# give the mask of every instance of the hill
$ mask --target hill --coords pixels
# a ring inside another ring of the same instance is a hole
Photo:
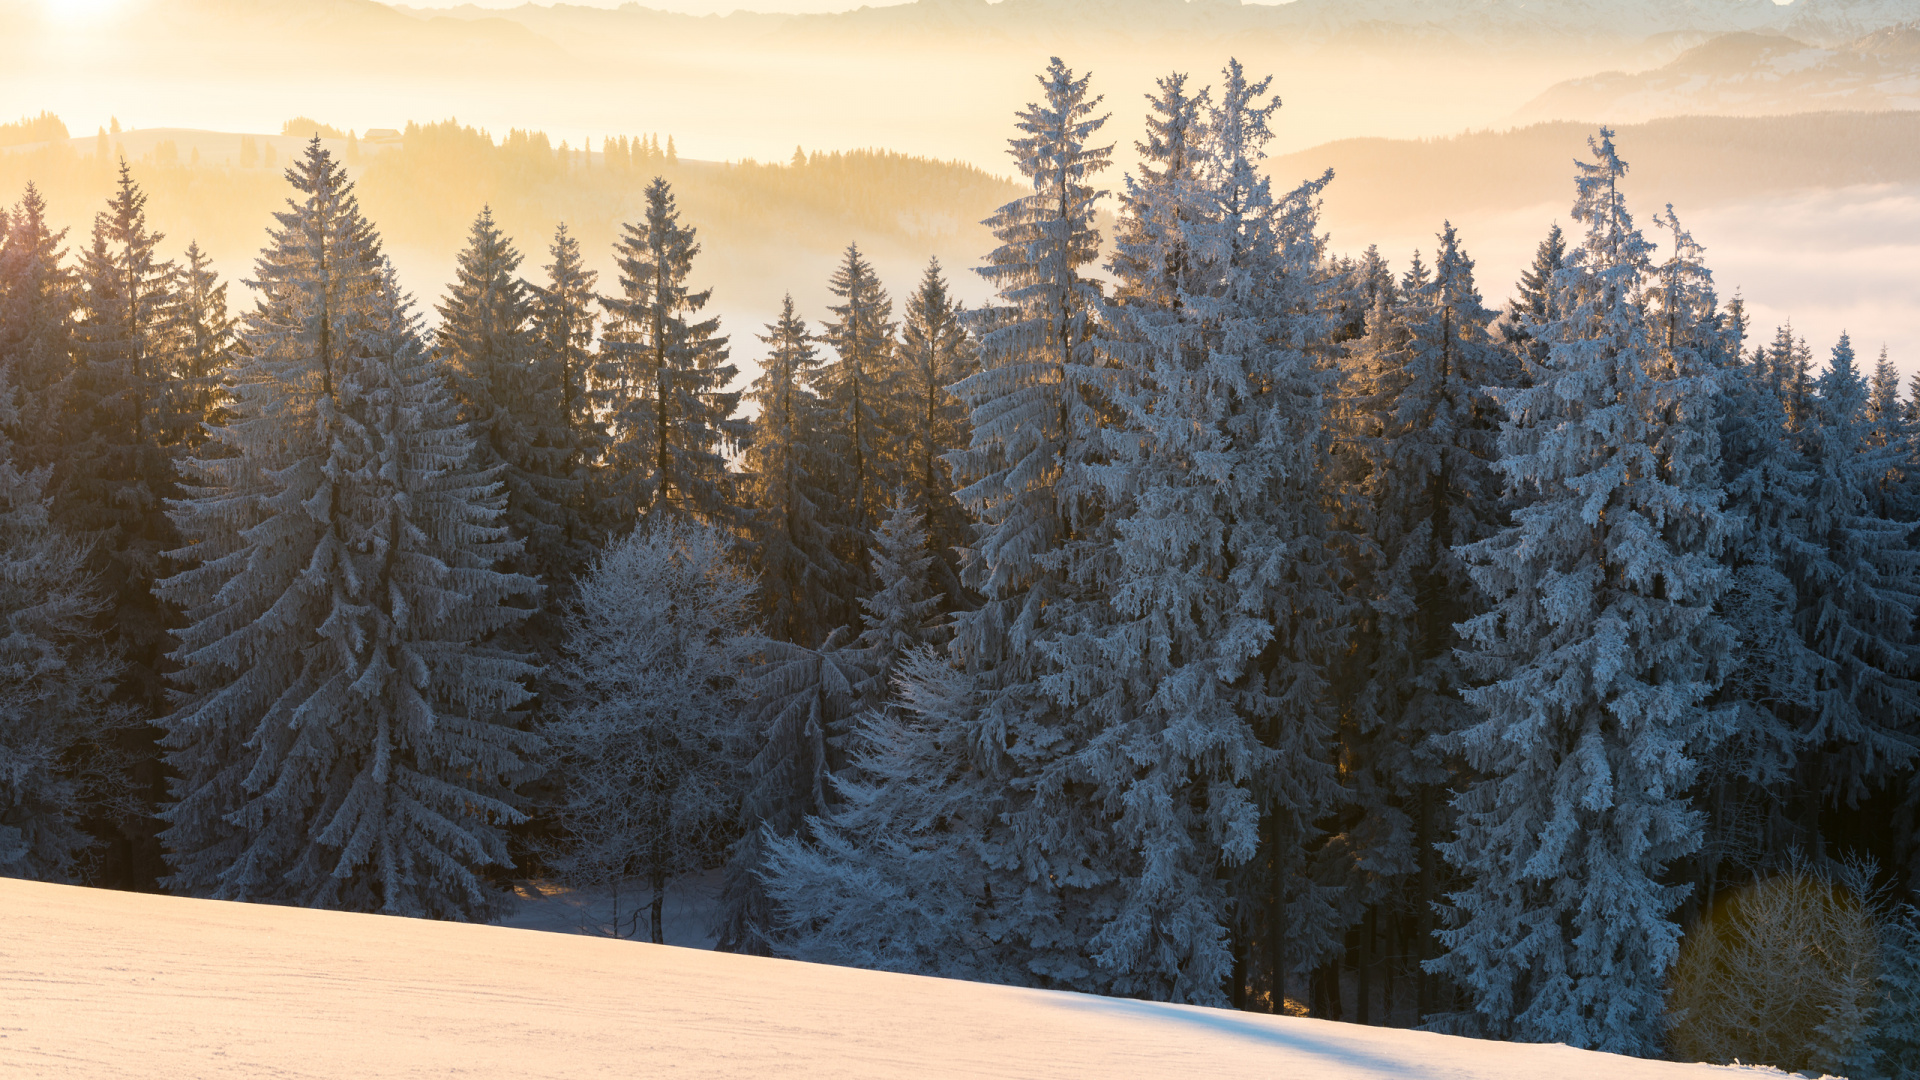
[[[364,208],[381,231],[406,287],[429,309],[453,275],[454,259],[476,214],[487,205],[526,258],[521,274],[539,281],[556,225],[565,221],[605,292],[617,289],[611,250],[621,227],[643,213],[645,186],[658,174],[672,183],[683,219],[698,230],[703,249],[693,268],[695,284],[716,288],[714,302],[744,359],[759,355],[750,335],[775,316],[783,293],[791,291],[809,319],[825,311],[827,278],[848,242],[858,242],[896,295],[905,295],[931,256],[939,256],[963,297],[984,298],[977,276],[966,272],[993,243],[981,220],[1020,191],[1011,182],[968,165],[877,150],[803,153],[777,163],[704,161],[608,153],[605,137],[594,139],[591,154],[539,132],[491,133],[450,121],[406,127],[399,146],[363,148],[348,160]],[[78,248],[114,181],[110,163],[124,154],[150,196],[149,213],[170,258],[196,239],[229,279],[248,274],[275,212],[291,192],[280,172],[302,148],[304,137],[145,127],[128,132],[0,148],[0,204],[13,205],[29,181],[38,185],[56,222],[69,228],[68,247]],[[347,157],[344,140],[326,139],[328,149]],[[251,303],[245,289],[235,288],[234,303]]]
[[[489,1077],[894,1078],[913,1076],[1021,1078],[1279,1076],[1316,1080],[1709,1080],[1782,1075],[1777,1072],[1643,1061],[1554,1046],[1491,1043],[1426,1033],[985,985],[533,931],[184,899],[0,879],[0,994],[10,1005],[0,1023],[0,1072],[12,1077],[287,1078]]]
[[[1670,201],[1683,208],[1713,206],[1785,193],[1862,185],[1920,183],[1920,111],[1876,113],[1843,112],[1767,117],[1680,116],[1618,126],[1616,142],[1632,166],[1626,184],[1629,194],[1645,200],[1647,213]],[[1431,222],[1480,210],[1563,204],[1571,199],[1572,159],[1586,156],[1586,141],[1605,115],[1586,120],[1539,123],[1522,127],[1423,140],[1347,139],[1272,159],[1273,175],[1288,181],[1334,168],[1337,178],[1327,200],[1344,219],[1381,223]]]
[[[1885,27],[1838,47],[1824,48],[1774,33],[1741,33],[1717,37],[1686,52],[1664,66],[1636,73],[1608,72],[1558,83],[1520,109],[1521,119],[1604,118],[1618,123],[1684,114],[1761,115],[1837,110],[1908,110],[1920,107],[1920,22]]]

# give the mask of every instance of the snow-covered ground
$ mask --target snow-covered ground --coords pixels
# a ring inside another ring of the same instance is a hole
[[[160,897],[0,879],[0,1077],[181,1078],[588,1077],[844,1078],[963,1077],[1283,1077],[1292,1080],[1729,1080],[1779,1073],[1641,1061],[1552,1046],[1512,1045],[1326,1022],[981,985],[535,931]]]

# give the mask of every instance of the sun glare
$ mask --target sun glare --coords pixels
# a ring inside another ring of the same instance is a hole
[[[122,6],[125,0],[41,0],[42,9],[51,20],[62,22],[90,22],[106,17]]]

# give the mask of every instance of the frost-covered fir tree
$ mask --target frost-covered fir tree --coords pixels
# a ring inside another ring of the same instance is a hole
[[[188,493],[173,509],[192,567],[157,586],[188,618],[177,651],[177,709],[162,721],[177,780],[165,817],[173,890],[194,895],[448,918],[483,918],[499,901],[478,871],[509,862],[503,826],[524,819],[511,792],[529,773],[539,742],[511,722],[533,669],[521,658],[481,643],[523,617],[536,583],[494,568],[518,553],[503,524],[498,485],[471,467],[472,449],[343,169],[316,138],[286,174],[295,191],[255,266],[256,307],[244,317],[241,353],[230,373],[231,420],[212,431],[215,451],[187,463]]]
[[[809,647],[820,642],[846,615],[840,601],[849,571],[834,550],[830,502],[836,495],[825,408],[812,388],[820,367],[810,332],[787,296],[779,319],[759,338],[770,350],[749,393],[758,411],[744,458],[753,508],[752,534],[761,578],[761,600],[767,634],[778,640]]]
[[[1077,760],[1123,859],[1121,881],[1088,950],[1114,992],[1202,1002],[1239,999],[1251,950],[1276,1003],[1284,996],[1283,973],[1309,966],[1338,947],[1334,910],[1305,874],[1308,844],[1340,793],[1331,762],[1327,662],[1337,653],[1344,603],[1326,492],[1326,404],[1334,375],[1313,352],[1326,332],[1320,308],[1321,252],[1313,205],[1324,179],[1276,198],[1260,166],[1278,99],[1232,60],[1214,99],[1186,95],[1182,79],[1163,79],[1149,120],[1148,165],[1129,183],[1127,234],[1114,263],[1121,301],[1112,311],[1114,350],[1123,359],[1108,440],[1111,464],[1099,469],[1113,513],[1112,622],[1043,645],[1078,684],[1093,731]]]
[[[14,464],[7,441],[0,435],[0,876],[62,881],[78,878],[82,856],[92,841],[81,829],[83,818],[122,806],[126,779],[111,748],[115,735],[132,721],[125,707],[108,701],[124,665],[104,643],[96,622],[104,605],[86,568],[88,549],[53,526],[43,491],[49,470],[24,473]],[[5,367],[0,365],[0,425],[14,420],[18,401]]]
[[[726,850],[738,805],[735,724],[744,697],[736,682],[753,641],[754,581],[730,559],[726,538],[713,526],[669,516],[645,523],[598,555],[576,590],[560,672],[561,700],[545,728],[565,790],[559,810],[565,837],[549,860],[550,870],[567,887],[610,891],[615,905],[607,924],[614,936],[639,937],[644,914],[650,941],[662,943],[665,888],[680,875],[715,866]],[[645,889],[633,902],[623,898],[630,883]]]
[[[732,853],[724,886],[720,947],[730,951],[765,952],[778,945],[778,917],[762,881],[768,843],[800,836],[808,819],[826,816],[838,802],[835,778],[844,771],[850,744],[860,742],[861,715],[887,707],[893,677],[909,652],[941,639],[940,599],[930,580],[934,562],[919,511],[896,494],[870,556],[878,590],[861,600],[864,628],[857,636],[841,627],[816,649],[781,641],[763,642],[759,664],[746,685],[752,701],[748,736],[753,750],[742,807],[742,834]]]
[[[1099,396],[1109,374],[1095,343],[1099,288],[1083,271],[1100,253],[1093,176],[1110,162],[1110,147],[1090,145],[1105,120],[1087,82],[1055,58],[1041,77],[1044,99],[1021,110],[1012,156],[1034,189],[988,219],[1001,242],[983,272],[1001,299],[978,316],[983,368],[954,391],[972,408],[973,442],[950,458],[962,483],[960,498],[982,522],[967,567],[967,583],[986,598],[981,608],[959,614],[948,655],[913,654],[899,677],[906,716],[876,720],[857,765],[861,779],[841,785],[847,802],[807,845],[789,841],[769,848],[768,888],[783,907],[784,951],[803,957],[1004,982],[1093,989],[1107,982],[1084,949],[1111,911],[1125,860],[1117,851],[1079,754],[1093,733],[1094,717],[1074,700],[1073,671],[1063,670],[1054,642],[1105,619],[1104,585],[1088,571],[1104,550],[1103,498],[1089,471],[1101,453]],[[1090,650],[1072,660],[1077,667],[1101,662]]]
[[[1744,326],[1739,308],[1720,309],[1703,253],[1670,206],[1654,223],[1668,235],[1667,258],[1654,270],[1645,297],[1664,368],[1676,373],[1718,372],[1723,406],[1718,410],[1727,539],[1719,559],[1730,573],[1718,609],[1737,640],[1736,663],[1711,702],[1720,721],[1715,737],[1695,754],[1700,770],[1694,801],[1706,818],[1701,841],[1679,878],[1692,882],[1698,910],[1713,911],[1722,880],[1738,881],[1755,869],[1755,825],[1768,786],[1778,782],[1790,767],[1795,739],[1774,710],[1803,697],[1806,654],[1791,629],[1792,588],[1778,564],[1800,521],[1807,473],[1787,439],[1781,398],[1739,365]]]
[[[898,350],[897,394],[900,408],[902,482],[914,493],[914,501],[924,510],[931,549],[940,554],[939,574],[951,608],[963,605],[958,575],[959,551],[970,541],[970,521],[952,493],[955,485],[945,455],[970,443],[967,410],[949,389],[977,370],[977,351],[966,325],[965,303],[953,298],[937,258],[930,261],[918,287],[906,300]]]
[[[1559,319],[1554,281],[1567,264],[1568,249],[1564,232],[1556,221],[1537,248],[1534,260],[1522,274],[1514,296],[1509,302],[1506,318],[1501,325],[1502,334],[1509,348],[1523,352],[1533,365],[1545,363],[1548,345],[1537,339],[1532,328]]]
[[[179,542],[164,504],[177,493],[173,450],[200,421],[175,408],[177,276],[177,267],[157,254],[163,236],[148,228],[145,195],[122,160],[116,187],[105,211],[96,216],[91,242],[80,259],[75,361],[62,396],[62,428],[53,489],[55,519],[68,533],[89,539],[94,554],[90,564],[109,607],[103,613],[109,637],[128,664],[122,692],[151,716],[165,710],[161,675],[171,613],[154,595],[153,582],[167,571],[161,555]]]
[[[6,429],[18,467],[29,471],[61,462],[62,408],[73,366],[73,327],[78,289],[63,246],[67,232],[49,227],[45,200],[31,183],[10,215],[10,225],[0,245],[0,363],[7,367],[18,397]]]
[[[838,526],[843,560],[858,573],[851,582],[864,587],[866,551],[878,522],[882,499],[900,477],[899,417],[895,416],[898,392],[894,353],[893,302],[857,246],[850,244],[829,282],[829,289],[841,302],[830,306],[833,317],[825,323],[820,338],[834,349],[835,358],[821,366],[818,385],[832,429],[836,464],[836,496],[841,508]]]
[[[1353,902],[1411,911],[1415,958],[1431,957],[1432,905],[1439,901],[1440,875],[1434,844],[1448,835],[1451,770],[1430,737],[1464,727],[1469,717],[1460,692],[1470,682],[1459,663],[1455,625],[1483,611],[1485,601],[1457,549],[1491,536],[1502,524],[1500,481],[1492,466],[1500,410],[1487,389],[1514,384],[1512,356],[1493,341],[1494,313],[1484,306],[1473,278],[1473,266],[1450,223],[1440,234],[1431,274],[1417,259],[1398,290],[1380,289],[1366,335],[1352,344],[1357,368],[1352,394],[1362,426],[1358,442],[1366,466],[1362,485],[1376,554],[1359,581],[1364,606],[1353,663],[1357,674],[1343,740],[1354,791],[1352,813],[1332,847],[1359,880]],[[1418,994],[1421,1012],[1433,1005],[1429,992]]]
[[[1879,993],[1862,1059],[1849,1075],[1866,1080],[1891,1080],[1920,1074],[1920,909],[1905,904],[1883,915],[1879,925],[1880,959],[1877,975]]]
[[[193,454],[207,439],[207,425],[224,423],[224,394],[220,382],[235,341],[236,322],[229,312],[228,286],[211,267],[211,258],[193,242],[185,252],[185,262],[179,267],[178,299],[173,322],[175,366],[170,398],[181,440],[173,447],[176,458]]]
[[[1579,171],[1573,215],[1587,234],[1552,281],[1558,316],[1530,330],[1549,350],[1545,364],[1529,364],[1527,389],[1506,392],[1499,467],[1519,505],[1506,529],[1463,551],[1492,608],[1464,624],[1470,669],[1483,683],[1467,693],[1478,721],[1445,739],[1476,777],[1457,798],[1457,835],[1443,851],[1471,880],[1451,896],[1444,956],[1429,964],[1467,991],[1472,1009],[1461,1025],[1497,1036],[1646,1055],[1659,1048],[1667,970],[1680,932],[1669,917],[1687,890],[1665,882],[1666,869],[1697,848],[1702,821],[1685,796],[1719,719],[1704,704],[1726,675],[1735,642],[1715,606],[1724,591],[1717,372],[1673,370],[1641,302],[1650,281],[1650,247],[1626,210],[1618,182],[1627,170],[1604,127]]]
[[[615,249],[622,293],[602,300],[609,316],[594,373],[595,403],[610,424],[606,466],[616,529],[630,526],[636,515],[654,517],[666,512],[680,512],[718,522],[730,517],[725,453],[746,438],[746,422],[734,417],[740,394],[726,390],[736,375],[717,318],[697,319],[711,297],[711,290],[693,291],[687,283],[699,247],[693,227],[682,225],[670,186],[658,176],[646,189],[646,209],[640,221],[626,225]]]
[[[1808,702],[1797,726],[1808,747],[1801,752],[1797,788],[1814,851],[1821,851],[1817,819],[1820,800],[1852,806],[1881,783],[1912,768],[1920,735],[1920,686],[1913,680],[1920,663],[1914,620],[1920,612],[1920,553],[1911,544],[1915,523],[1888,519],[1880,514],[1884,478],[1905,464],[1903,446],[1879,444],[1869,410],[1871,389],[1857,366],[1850,340],[1844,333],[1834,348],[1827,368],[1813,380],[1807,416],[1798,441],[1813,472],[1806,499],[1805,538],[1813,549],[1789,563],[1797,594],[1796,625],[1805,644],[1819,657]]]
[[[476,468],[497,471],[507,497],[505,523],[523,546],[517,569],[550,584],[565,583],[589,553],[583,538],[569,538],[569,504],[579,496],[569,469],[570,446],[563,387],[555,366],[538,363],[531,291],[517,276],[522,257],[495,224],[490,208],[483,208],[471,227],[467,247],[458,255],[456,279],[438,308],[441,320],[435,335],[435,354],[462,419],[475,439]]]
[[[606,433],[593,408],[591,378],[596,322],[596,272],[585,269],[579,246],[564,224],[558,225],[550,253],[553,261],[546,265],[546,285],[529,285],[532,299],[533,364],[558,388],[559,437],[567,450],[561,471],[568,483],[560,517],[562,550],[597,549],[605,522],[603,509],[597,505],[599,464]]]

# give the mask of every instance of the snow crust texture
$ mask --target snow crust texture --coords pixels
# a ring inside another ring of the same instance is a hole
[[[1243,1076],[1338,1080],[1670,1080],[1780,1076],[1778,1072],[1646,1061],[1554,1046],[1487,1042],[1416,1032],[987,985],[497,927],[166,897],[0,879],[0,1077],[190,1078],[583,1077],[1011,1077],[1030,1078]]]

